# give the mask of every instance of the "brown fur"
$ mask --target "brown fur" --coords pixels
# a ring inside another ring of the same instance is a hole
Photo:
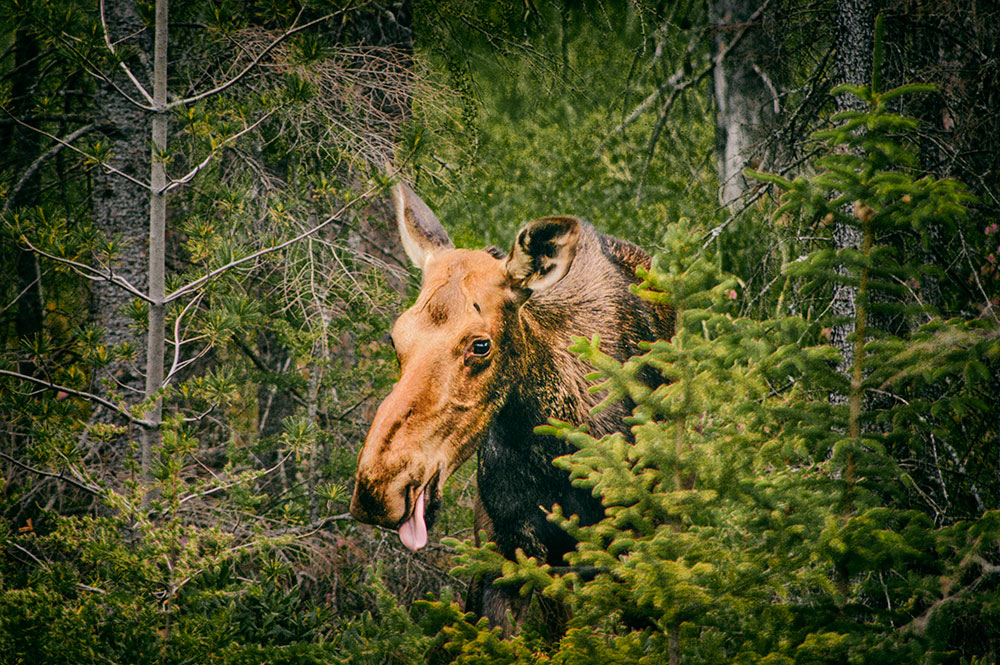
[[[568,350],[574,336],[600,336],[602,351],[623,361],[638,351],[640,342],[672,336],[673,316],[669,308],[655,307],[629,292],[637,266],[649,266],[649,257],[632,243],[598,233],[589,225],[571,217],[542,218],[521,230],[509,257],[497,251],[454,249],[433,213],[403,185],[397,193],[398,217],[409,255],[423,271],[423,284],[416,303],[399,317],[391,332],[401,367],[401,378],[377,411],[361,453],[351,512],[360,520],[395,528],[411,519],[422,494],[428,501],[427,525],[432,522],[444,480],[478,448],[479,452],[477,523],[509,558],[519,549],[557,566],[574,542],[546,520],[544,512],[558,502],[567,514],[577,514],[585,524],[601,518],[600,503],[586,491],[571,486],[567,475],[552,466],[552,458],[572,452],[564,442],[535,434],[533,428],[551,418],[589,424],[595,437],[621,430],[632,405],[620,403],[592,417],[590,411],[603,397],[588,391],[591,367]],[[496,622],[502,623],[513,599],[486,586],[480,588],[476,605]]]

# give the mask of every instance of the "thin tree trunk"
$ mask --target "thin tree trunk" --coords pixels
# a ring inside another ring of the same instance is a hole
[[[871,83],[875,12],[873,0],[838,0],[837,65],[838,83],[848,83],[856,85],[866,85]],[[831,343],[841,351],[842,360],[837,369],[847,377],[854,362],[854,347],[848,339],[855,329],[856,307],[856,287],[844,284],[835,284],[831,312],[842,321],[831,328]],[[860,249],[862,237],[860,229],[838,220],[833,231],[834,249],[838,251],[848,248]],[[861,99],[843,93],[836,98],[837,111],[862,110],[867,107]],[[844,403],[846,395],[836,395],[832,398],[835,403]],[[843,272],[844,268],[838,268],[838,272]]]
[[[164,378],[165,270],[166,178],[164,161],[167,147],[167,88],[168,0],[157,0],[155,7],[154,69],[153,96],[156,109],[152,122],[151,188],[149,214],[149,296],[151,300],[148,316],[145,399],[152,400],[162,386]],[[152,452],[162,437],[159,426],[162,421],[162,398],[157,396],[146,413],[146,418],[152,425],[144,430],[141,445],[141,467],[144,480],[148,483],[151,479]]]

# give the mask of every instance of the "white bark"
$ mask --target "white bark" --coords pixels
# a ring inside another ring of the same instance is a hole
[[[719,198],[721,204],[731,206],[739,202],[749,187],[742,170],[749,166],[756,169],[768,167],[767,140],[776,124],[780,110],[777,91],[767,73],[769,67],[764,58],[774,50],[761,26],[760,2],[756,0],[713,0],[711,21],[717,26],[714,49],[717,55],[723,53],[734,34],[742,31],[742,39],[723,57],[717,57],[713,75],[716,106],[716,143],[717,165],[720,185]]]

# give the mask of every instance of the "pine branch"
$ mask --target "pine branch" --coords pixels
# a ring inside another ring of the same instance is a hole
[[[152,302],[149,296],[132,285],[122,277],[114,274],[110,271],[105,272],[86,264],[54,255],[38,248],[22,235],[21,240],[32,252],[56,262],[69,266],[78,274],[92,281],[108,281],[122,288],[132,295],[148,303]]]
[[[38,133],[83,156],[88,159],[97,163],[109,173],[120,176],[150,192],[151,188],[150,185],[96,158],[92,155],[81,149],[74,146],[66,140],[60,138],[48,132],[23,121],[13,115],[4,106],[3,111],[17,124],[25,128]]]
[[[176,179],[172,179],[160,193],[167,193],[189,182],[210,163],[213,158],[220,152],[222,148],[246,134],[252,131],[279,110],[277,109],[270,111],[253,123],[237,133],[230,136],[225,139],[212,149],[206,158],[183,176]]]
[[[157,105],[153,98],[132,73],[124,61],[119,61],[119,65],[129,79],[140,93],[146,100],[150,106],[146,110],[155,109]],[[117,60],[117,53],[114,46],[111,41],[105,14],[105,5],[104,0],[100,0],[99,7],[99,14],[105,43],[108,49]]]
[[[133,416],[130,411],[108,400],[94,394],[74,389],[36,377],[9,370],[0,369],[0,375],[7,376],[42,386],[48,389],[85,399],[94,402],[112,410],[132,423],[151,428],[152,422]]]
[[[20,191],[46,161],[58,153],[73,141],[92,131],[98,126],[94,122],[79,128],[62,139],[57,139],[56,144],[40,155],[31,163],[8,193],[1,212],[7,212],[13,205]]]
[[[71,485],[94,495],[102,495],[101,488],[85,484],[74,478],[67,476],[62,472],[56,473],[42,470],[23,463],[7,453],[0,451],[0,456],[19,467],[33,474],[66,482]]]

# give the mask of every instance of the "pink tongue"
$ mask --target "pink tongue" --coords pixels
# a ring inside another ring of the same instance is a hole
[[[427,531],[424,519],[425,499],[425,495],[422,490],[417,499],[414,511],[410,518],[399,528],[399,535],[402,542],[407,548],[414,552],[425,546],[427,542]]]

